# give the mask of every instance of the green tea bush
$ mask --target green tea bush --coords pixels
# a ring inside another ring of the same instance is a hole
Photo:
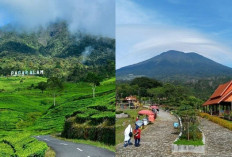
[[[104,105],[100,105],[96,104],[97,105],[92,105],[88,107],[91,108],[98,110],[102,112],[103,111],[107,111],[108,110],[106,105],[102,104]]]
[[[15,157],[44,157],[44,155],[48,147],[47,147],[46,143],[39,141],[31,136],[31,134],[27,133],[16,133],[15,136],[8,136],[4,137],[2,141],[0,143],[1,148],[0,150],[0,154],[11,154],[8,156]]]
[[[62,136],[68,138],[73,138],[89,140],[103,142],[103,143],[111,145],[115,145],[115,127],[113,126],[106,126],[102,127],[101,125],[99,126],[93,126],[79,125],[75,125],[75,123],[72,127],[67,130],[68,128],[63,129],[67,131],[63,132],[62,131]]]
[[[98,113],[100,114],[96,114],[92,116],[91,117],[91,123],[95,125],[99,124],[106,120],[109,120],[113,126],[114,123],[115,125],[115,112],[107,111],[103,112]]]
[[[77,114],[76,117],[76,122],[79,123],[83,123],[90,118],[88,113],[84,113],[80,114]]]

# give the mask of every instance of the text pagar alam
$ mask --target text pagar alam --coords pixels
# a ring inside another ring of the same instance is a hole
[[[23,71],[11,71],[11,76],[17,76],[32,75],[43,75],[44,74],[44,70],[27,70]]]

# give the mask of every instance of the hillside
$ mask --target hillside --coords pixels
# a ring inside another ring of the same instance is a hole
[[[84,112],[90,108],[98,108],[98,106],[106,108],[106,114],[100,112],[102,111],[97,109],[90,115],[97,119],[101,118],[105,119],[114,117],[115,85],[115,39],[79,33],[70,33],[66,22],[61,22],[52,23],[46,28],[41,28],[32,32],[20,32],[9,26],[0,28],[0,156],[44,156],[45,152],[48,148],[47,144],[39,141],[32,136],[47,134],[55,134],[63,132],[66,119],[71,116],[76,116],[76,112],[80,111]],[[38,70],[44,70],[44,76],[10,76],[11,71]],[[99,139],[91,139],[93,143],[97,141],[101,142],[101,146],[112,150],[113,146],[108,146],[114,144],[114,139],[109,139],[107,145],[102,143]],[[92,88],[93,79],[97,84],[95,93],[96,97],[93,99]],[[109,121],[112,123],[110,127],[114,131],[114,121]],[[105,122],[99,122],[100,125]]]
[[[75,73],[79,73],[84,74],[88,71],[94,71],[105,77],[110,77],[114,76],[113,69],[114,71],[115,55],[115,40],[110,38],[90,35],[89,34],[75,33],[70,33],[67,24],[64,22],[60,21],[55,23],[51,23],[47,28],[41,28],[33,32],[22,32],[16,31],[13,27],[7,26],[0,28],[0,75],[4,76],[9,75],[11,70],[17,70],[44,69],[46,77],[56,76],[63,77],[68,80],[76,80],[80,79]]]
[[[35,88],[39,82],[48,80],[47,78],[33,76],[29,77],[0,77],[0,147],[0,156],[9,156],[13,155],[24,156],[42,156],[47,149],[47,145],[32,137],[38,135],[55,133],[59,133],[63,131],[66,117],[70,117],[71,115],[75,115],[77,111],[84,111],[88,108],[92,108],[95,112],[91,114],[96,117],[105,118],[109,115],[114,118],[114,113],[115,107],[114,103],[115,99],[115,79],[109,79],[101,82],[101,85],[96,87],[96,98],[92,98],[92,88],[90,84],[83,82],[76,83],[68,82],[64,82],[64,89],[61,91],[56,91],[56,106],[53,105],[53,89],[47,89],[42,93],[40,89]],[[106,108],[108,114],[106,115],[93,108],[102,108]]]
[[[211,77],[222,76],[232,76],[232,68],[227,67],[221,64],[215,62],[205,57],[193,52],[191,53],[186,53],[178,51],[170,50],[145,61],[118,69],[116,72],[117,79],[128,79],[133,78],[137,76],[145,76],[165,81],[176,80],[183,81],[187,81],[193,79],[198,79]]]

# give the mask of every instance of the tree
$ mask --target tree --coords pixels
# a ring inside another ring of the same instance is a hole
[[[96,86],[99,86],[100,84],[101,78],[94,73],[90,72],[87,74],[86,81],[87,82],[89,82],[91,84],[93,93],[93,99],[95,96],[95,92]]]
[[[42,91],[43,94],[44,89],[45,91],[47,87],[47,83],[45,82],[39,82],[38,86],[36,87]]]
[[[52,77],[47,80],[47,84],[49,88],[62,90],[64,88],[63,85],[63,81],[60,79],[56,77]]]
[[[163,83],[161,83],[156,80],[145,77],[139,77],[134,79],[133,79],[130,84],[133,85],[137,85],[141,88],[149,89],[150,88],[155,88],[163,85],[161,84]]]
[[[52,77],[48,79],[47,82],[48,87],[52,89],[54,93],[53,92],[54,96],[54,107],[56,104],[55,97],[57,88],[59,90],[63,90],[64,86],[63,85],[63,81],[60,79],[56,77]]]
[[[147,93],[154,98],[154,100],[158,102],[159,104],[161,99],[162,100],[165,96],[165,91],[164,87],[158,87],[156,88],[152,88],[147,90]]]

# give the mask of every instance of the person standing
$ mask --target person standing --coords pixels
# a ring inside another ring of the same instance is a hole
[[[125,130],[124,133],[124,147],[126,147],[131,144],[132,144],[130,141],[133,134],[132,132],[132,128],[130,124],[129,124]]]
[[[133,134],[134,132],[135,146],[135,147],[139,147],[140,143],[141,130],[140,130],[139,126],[136,125],[136,129],[135,127]]]
[[[139,120],[139,116],[137,116],[136,119],[137,122]]]

